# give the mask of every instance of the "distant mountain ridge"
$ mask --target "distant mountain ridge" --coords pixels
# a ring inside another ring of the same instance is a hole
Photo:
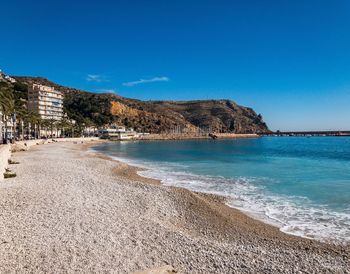
[[[140,131],[155,133],[167,132],[176,129],[180,129],[184,131],[195,131],[199,128],[204,129],[209,129],[215,132],[254,133],[261,133],[270,132],[261,115],[256,113],[252,108],[241,106],[230,100],[205,100],[183,101],[143,101],[124,97],[114,94],[105,93],[103,94],[89,92],[60,85],[41,77],[13,76],[19,82],[26,85],[36,83],[52,86],[64,93],[64,108],[69,117],[83,123],[89,121],[101,126],[112,123],[124,124],[125,126],[132,127]]]

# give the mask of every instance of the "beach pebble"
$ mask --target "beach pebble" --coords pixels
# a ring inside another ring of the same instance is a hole
[[[116,175],[113,171],[120,163],[105,159],[83,149],[87,144],[58,143],[42,146],[36,146],[27,151],[15,153],[15,159],[20,165],[12,165],[17,177],[8,179],[0,184],[0,273],[160,273],[350,273],[349,248],[324,244],[284,234],[275,228],[252,219],[233,209],[228,208],[217,198],[190,192],[182,189],[135,181],[132,177]]]

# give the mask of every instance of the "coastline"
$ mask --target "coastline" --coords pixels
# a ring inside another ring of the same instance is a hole
[[[322,222],[321,216],[328,216],[317,214],[321,212],[317,211],[313,216],[305,215],[305,212],[314,208],[298,207],[286,208],[286,202],[278,197],[269,204],[268,198],[275,197],[271,195],[260,195],[264,192],[259,192],[259,199],[251,200],[249,194],[254,197],[254,193],[248,192],[245,184],[237,183],[235,181],[220,177],[217,173],[213,176],[209,175],[203,176],[188,168],[189,164],[185,161],[180,163],[180,168],[176,167],[177,162],[173,163],[160,155],[161,159],[157,157],[152,156],[152,150],[146,146],[151,156],[142,156],[134,153],[135,149],[134,144],[130,144],[130,155],[125,154],[126,149],[121,149],[121,154],[115,153],[120,149],[114,150],[113,146],[110,148],[103,146],[101,150],[97,147],[90,150],[96,153],[106,156],[111,160],[115,160],[120,166],[124,166],[126,171],[121,174],[125,177],[126,173],[133,174],[133,179],[142,179],[147,180],[152,183],[184,188],[196,193],[209,193],[213,195],[218,195],[228,207],[233,208],[254,219],[278,228],[282,232],[286,234],[327,243],[339,245],[350,245],[349,239],[346,235],[348,230],[346,225],[337,227],[331,226],[335,223],[342,223],[341,216],[335,215],[340,219],[328,219],[328,222]],[[278,212],[279,207],[283,209],[281,212],[282,218],[275,215],[269,213],[272,211]],[[232,186],[224,188],[218,186],[226,184]],[[283,219],[284,215],[290,217],[291,222],[287,219]],[[340,231],[334,228],[339,228],[343,234],[336,234]],[[157,150],[157,145],[150,148]],[[173,157],[169,154],[167,154],[170,160]],[[319,231],[314,229],[315,226],[319,227]],[[212,168],[206,165],[206,169]],[[295,212],[299,215],[294,217]],[[140,142],[136,147],[141,146]],[[182,164],[187,168],[182,168]],[[294,219],[298,221],[293,223]]]
[[[43,210],[40,201],[51,198],[44,196],[53,188],[49,194],[58,195],[59,200],[66,201],[69,195],[68,206],[73,203],[75,210],[62,216],[63,222],[67,217],[76,229],[75,234],[68,229],[67,242],[76,241],[73,250],[80,254],[85,247],[83,243],[89,242],[94,235],[99,236],[97,240],[105,244],[101,246],[89,245],[90,254],[85,253],[89,260],[86,264],[91,268],[85,268],[81,261],[87,258],[76,257],[68,266],[65,260],[53,263],[52,258],[46,257],[39,267],[43,270],[62,264],[69,270],[78,268],[102,270],[98,260],[102,260],[107,268],[128,272],[137,271],[169,264],[182,273],[209,273],[218,272],[257,273],[261,272],[278,273],[294,273],[298,271],[340,273],[348,273],[350,266],[348,254],[350,250],[349,246],[337,246],[286,234],[277,228],[254,219],[239,211],[226,205],[222,197],[215,195],[192,192],[185,189],[161,185],[158,181],[146,178],[137,174],[138,169],[105,156],[86,151],[97,143],[74,144],[70,143],[56,143],[44,147],[37,146],[27,152],[17,152],[13,157],[21,163],[15,167],[18,174],[17,178],[7,180],[1,187],[1,205],[5,213],[0,219],[4,229],[1,234],[1,240],[16,232],[23,232],[20,226],[10,227],[13,220],[21,222],[22,212],[17,210],[8,202],[11,195],[19,194],[15,203],[23,204],[23,191],[29,194],[34,193],[38,204],[43,212],[52,210],[48,207]],[[24,246],[20,243],[11,247],[11,252],[5,253],[11,241],[7,240],[0,248],[3,255],[0,259],[0,271],[7,271],[13,266],[16,250]],[[30,233],[34,231],[32,226],[47,233],[51,232],[38,226],[45,222],[49,226],[57,218],[49,214],[43,219],[39,217],[39,223],[29,222],[29,231],[25,230],[27,247],[36,246],[33,252],[36,256],[39,248]],[[56,184],[52,184],[45,172],[37,175],[38,182],[34,182],[33,174],[42,168],[41,164],[51,165],[50,161],[62,168],[54,171],[61,181],[54,180]],[[24,252],[19,258],[19,267],[26,263],[31,270],[38,266],[37,257],[29,256]],[[76,231],[80,231],[80,226],[75,227],[75,212],[79,214],[81,221],[90,227],[91,232],[81,232],[77,240]],[[58,214],[67,207],[63,204],[59,203],[57,208],[54,199],[49,201]],[[53,246],[63,252],[59,256],[67,254],[51,242],[51,237],[46,246],[50,251]],[[33,210],[34,220],[38,221],[37,210]],[[80,208],[82,201],[76,197],[82,197],[84,206]],[[117,257],[113,260],[109,257],[112,253]],[[68,164],[57,161],[63,158]],[[121,241],[121,249],[115,250]],[[10,218],[15,211],[15,220]],[[37,189],[47,185],[47,189]],[[112,238],[113,245],[107,240]],[[42,162],[36,163],[33,158]],[[71,191],[67,194],[66,187]],[[33,207],[28,202],[27,207]]]
[[[181,187],[163,185],[160,180],[145,176],[138,173],[146,170],[146,168],[142,168],[125,162],[121,159],[115,159],[112,157],[92,149],[93,150],[89,150],[96,144],[87,144],[83,149],[93,154],[93,157],[98,157],[98,158],[114,162],[118,165],[113,170],[113,172],[116,176],[133,181],[155,185],[162,185],[171,188],[177,189],[181,189],[185,190],[202,197],[206,199],[212,200],[216,202],[222,203],[222,207],[227,207],[257,221],[273,227],[279,229],[272,221],[270,223],[263,220],[254,215],[254,214],[235,207],[230,206],[226,203],[227,199],[225,196],[217,194],[201,192],[189,190],[185,188]],[[297,237],[301,237],[295,235],[282,232],[283,234],[291,235]],[[309,239],[309,238],[303,237]]]
[[[238,139],[253,138],[257,138],[261,137],[257,134],[247,134],[225,133],[216,133],[211,136],[208,134],[203,135],[197,134],[189,134],[183,133],[185,134],[155,134],[145,135],[136,140],[145,141],[151,141],[172,140],[202,140],[223,139]]]
[[[228,211],[232,210],[234,214],[244,216],[244,218],[248,218],[252,220],[252,225],[255,225],[255,222],[259,222],[273,230],[277,229],[278,233],[289,236],[317,242],[323,244],[328,244],[338,246],[338,245],[349,248],[350,252],[350,245],[348,244],[341,245],[337,243],[330,241],[326,242],[322,241],[309,237],[296,235],[282,231],[280,229],[276,223],[279,221],[273,219],[269,220],[264,219],[251,212],[232,206],[227,203],[227,197],[217,194],[201,192],[190,190],[183,187],[171,186],[167,185],[163,185],[160,180],[148,177],[138,174],[147,168],[138,167],[123,161],[123,159],[116,159],[103,153],[93,149],[94,144],[84,146],[84,150],[85,150],[91,153],[96,157],[106,160],[114,162],[118,165],[113,171],[116,176],[133,181],[144,183],[148,183],[154,185],[160,185],[177,190],[175,189],[180,189],[189,192],[202,198],[210,203],[220,204],[219,209],[223,211]]]
[[[188,192],[195,196],[200,202],[213,208],[219,212],[223,213],[222,217],[231,220],[227,222],[221,220],[210,220],[213,222],[219,222],[222,228],[222,222],[226,225],[229,223],[234,226],[245,227],[242,229],[247,229],[248,227],[257,235],[264,237],[264,241],[268,237],[275,239],[288,241],[292,243],[302,243],[307,245],[317,244],[327,249],[329,247],[337,249],[338,248],[348,250],[350,251],[350,244],[341,245],[331,242],[321,242],[316,239],[294,235],[281,231],[279,227],[274,224],[272,220],[269,222],[263,220],[252,213],[244,211],[241,209],[230,206],[226,203],[226,197],[221,195],[215,194],[192,191],[181,187],[169,186],[162,185],[166,187],[170,188],[181,193]],[[119,159],[117,160],[100,152],[93,150],[88,151],[92,153],[97,157],[117,163],[118,167],[113,170],[114,174],[118,177],[122,177],[129,180],[144,183],[148,183],[154,185],[161,185],[161,181],[156,179],[143,176],[137,172],[142,171],[146,170],[140,167],[134,166]],[[93,144],[84,148],[86,150],[92,148]],[[239,137],[242,138],[253,138],[251,137]]]

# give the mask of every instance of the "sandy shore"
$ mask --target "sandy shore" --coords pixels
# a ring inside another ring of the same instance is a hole
[[[13,159],[21,163],[10,167],[17,173],[17,178],[7,179],[0,184],[0,273],[128,273],[170,264],[180,273],[350,273],[350,247],[335,246],[284,234],[274,227],[262,223],[224,205],[219,197],[195,193],[183,189],[164,186],[154,181],[136,175],[134,168],[86,151],[86,145],[69,143],[56,143],[47,145],[33,147],[30,151],[15,153]]]

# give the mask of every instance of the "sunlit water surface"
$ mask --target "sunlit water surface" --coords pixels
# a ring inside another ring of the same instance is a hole
[[[100,145],[94,149],[131,164],[148,168],[141,175],[161,180],[163,184],[184,187],[194,191],[208,192],[227,196],[229,205],[248,212],[259,218],[278,226],[284,232],[325,241],[344,243],[350,240],[350,137],[264,137],[262,138],[213,141],[209,140],[187,141],[161,141],[119,142]]]

